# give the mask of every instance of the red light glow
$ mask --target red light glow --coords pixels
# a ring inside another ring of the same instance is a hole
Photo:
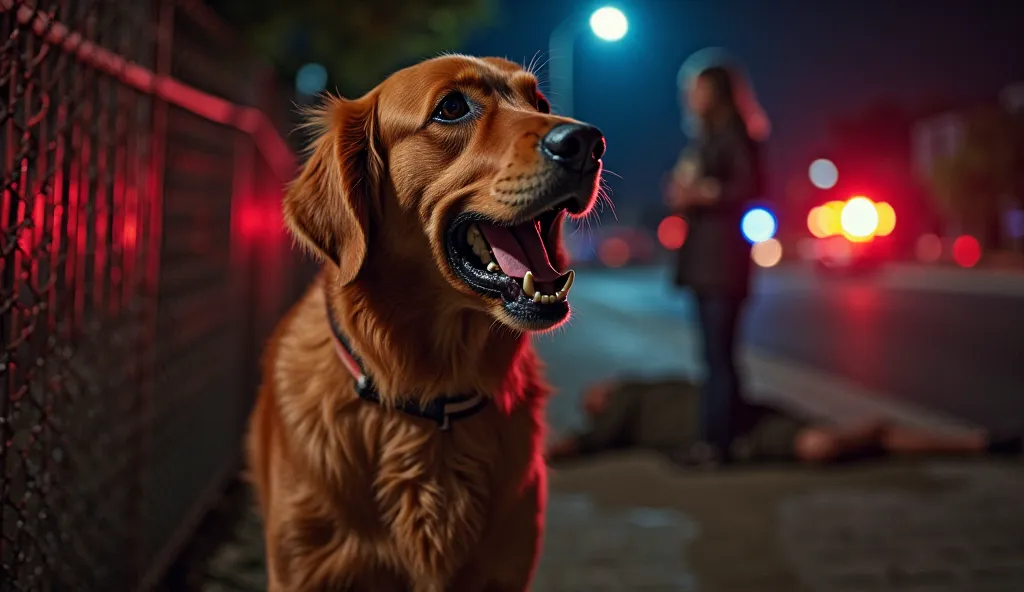
[[[966,268],[974,267],[979,261],[981,257],[981,248],[978,240],[971,236],[967,235],[962,235],[955,240],[953,245],[952,252],[954,261],[959,265]]]
[[[667,216],[659,225],[657,231],[658,240],[664,248],[671,250],[679,249],[685,242],[688,232],[688,226],[685,220],[678,216]]]
[[[942,257],[942,242],[940,238],[933,234],[926,234],[919,237],[916,247],[916,253],[919,260],[925,263],[935,263]]]
[[[613,237],[604,241],[600,246],[598,250],[598,256],[601,262],[606,266],[615,268],[624,266],[629,260],[630,256],[630,248],[628,244],[624,239],[617,237]]]

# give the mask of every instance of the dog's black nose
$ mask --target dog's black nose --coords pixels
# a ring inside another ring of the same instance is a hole
[[[548,157],[568,168],[575,170],[581,170],[595,166],[605,152],[605,141],[602,132],[597,128],[589,125],[577,123],[560,124],[551,129],[543,139],[541,143],[542,149]]]

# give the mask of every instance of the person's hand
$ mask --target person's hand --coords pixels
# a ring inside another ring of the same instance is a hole
[[[673,176],[679,183],[685,187],[693,185],[698,179],[699,173],[699,167],[696,161],[688,159],[683,159],[673,171]]]

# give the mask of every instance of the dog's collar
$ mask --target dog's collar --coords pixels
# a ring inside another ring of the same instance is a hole
[[[442,430],[449,430],[452,421],[470,416],[481,410],[487,403],[487,399],[480,394],[449,396],[435,399],[424,405],[412,400],[404,399],[396,401],[394,405],[396,409],[413,416],[428,419],[437,423]],[[338,357],[355,380],[354,389],[360,398],[378,404],[382,401],[371,377],[365,371],[362,364],[349,345],[328,302],[326,307],[329,324],[332,332],[333,340]]]

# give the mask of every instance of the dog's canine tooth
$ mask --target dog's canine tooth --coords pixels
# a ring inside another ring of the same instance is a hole
[[[528,270],[524,276],[522,286],[524,294],[529,297],[534,296],[538,293],[535,289],[534,275]]]
[[[487,270],[491,272],[497,272],[501,271],[500,268],[496,262],[490,261],[487,265]]]
[[[564,286],[560,291],[563,295],[563,299],[569,292],[573,284],[575,276],[575,272],[570,269],[568,277]]]

